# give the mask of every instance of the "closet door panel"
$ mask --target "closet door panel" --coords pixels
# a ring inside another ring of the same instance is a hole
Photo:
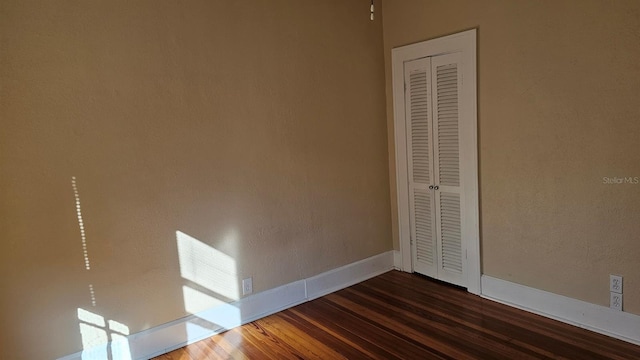
[[[407,119],[407,152],[409,173],[410,219],[413,262],[414,271],[437,278],[437,248],[435,216],[435,201],[432,188],[434,179],[433,168],[433,138],[431,80],[431,62],[429,58],[424,58],[405,63],[405,108]]]
[[[439,279],[466,287],[464,272],[464,249],[462,229],[463,217],[464,213],[461,208],[461,200],[463,193],[460,180],[462,176],[460,164],[460,101],[459,92],[462,80],[459,53],[431,57],[431,63],[433,80],[432,87],[434,154],[434,180],[437,187],[435,191],[436,231],[438,237],[437,246],[437,270]]]

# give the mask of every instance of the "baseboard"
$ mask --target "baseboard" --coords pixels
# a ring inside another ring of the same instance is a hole
[[[306,279],[297,281],[245,297],[232,303],[222,305],[128,336],[124,351],[122,344],[118,344],[122,357],[112,356],[113,360],[148,359],[207,338],[231,328],[244,324],[339,290],[394,269],[394,254],[392,250],[384,253],[337,268]],[[59,360],[103,360],[106,348],[110,345],[106,344],[98,348],[86,349],[80,352],[57,359]]]
[[[397,250],[393,250],[393,261],[394,269],[401,271],[403,270],[402,267],[402,263],[401,252]]]
[[[640,316],[620,311],[616,311],[606,307],[559,295],[484,275],[481,280],[482,297],[537,314],[635,344],[640,345]]]
[[[325,295],[358,283],[386,272],[393,269],[393,256],[391,251],[389,251],[342,267],[331,270],[310,278],[306,279],[307,293],[307,300],[311,300]]]

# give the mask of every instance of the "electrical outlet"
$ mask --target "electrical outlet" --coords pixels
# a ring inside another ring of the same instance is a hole
[[[612,292],[610,294],[610,308],[618,311],[622,311],[623,309],[623,295],[618,293]]]
[[[248,277],[250,278],[243,279],[242,282],[242,291],[243,295],[247,295],[252,293],[253,292],[252,283],[252,277]]]
[[[614,292],[620,294],[624,293],[623,292],[623,277],[618,275],[610,275],[610,292]]]

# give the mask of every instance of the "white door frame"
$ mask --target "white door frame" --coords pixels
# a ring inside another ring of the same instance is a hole
[[[479,226],[477,130],[476,49],[476,29],[467,31],[431,40],[392,49],[392,79],[394,115],[398,215],[399,223],[400,269],[407,272],[413,272],[410,237],[410,226],[407,149],[406,136],[404,66],[405,62],[425,57],[460,52],[462,61],[462,97],[470,100],[462,102],[460,111],[465,114],[465,118],[472,122],[471,126],[463,126],[461,130],[461,152],[461,168],[465,169],[464,177],[465,197],[462,204],[468,221],[466,222],[468,237],[462,240],[466,250],[467,290],[475,294],[481,294],[480,242],[479,235]]]

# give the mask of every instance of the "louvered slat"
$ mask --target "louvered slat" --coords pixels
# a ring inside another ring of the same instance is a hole
[[[431,206],[431,195],[429,190],[414,189],[414,202],[415,214],[414,218],[416,250],[417,254],[417,260],[427,265],[432,265],[434,256],[433,249],[434,242],[433,235]]]
[[[446,270],[462,273],[462,254],[461,231],[460,208],[460,198],[459,194],[451,193],[440,193],[440,210],[441,214],[440,221],[441,236],[440,239],[442,246],[442,267]]]
[[[458,74],[457,63],[437,66],[436,73],[437,109],[436,114],[437,118],[438,138],[437,137],[438,147],[439,183],[442,185],[455,186],[459,186],[460,182],[459,155],[458,101]]]
[[[417,183],[428,184],[430,180],[429,151],[429,102],[427,78],[427,74],[425,70],[418,70],[409,74],[409,90],[411,134],[411,148],[413,181]]]

